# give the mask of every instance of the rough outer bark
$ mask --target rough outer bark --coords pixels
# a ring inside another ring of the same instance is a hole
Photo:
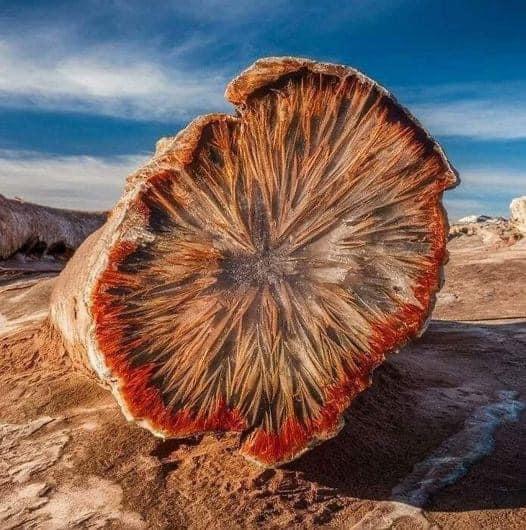
[[[127,418],[164,437],[182,437],[205,431],[242,431],[242,455],[265,466],[275,466],[291,460],[341,430],[343,413],[355,396],[369,385],[371,372],[389,354],[422,332],[441,284],[448,225],[441,201],[443,191],[457,184],[457,176],[440,147],[387,91],[354,69],[295,58],[272,58],[258,61],[230,84],[225,96],[238,107],[238,117],[216,114],[199,117],[175,137],[162,139],[151,162],[129,177],[125,192],[104,226],[84,243],[59,278],[52,297],[51,322],[59,330],[70,355],[110,387]]]
[[[106,214],[99,212],[85,212],[53,208],[22,201],[8,199],[0,194],[0,259],[5,259],[20,251],[30,251],[38,246],[41,252],[53,252],[54,248],[61,248],[65,251],[74,251],[85,240],[87,236],[101,226],[106,218]]]

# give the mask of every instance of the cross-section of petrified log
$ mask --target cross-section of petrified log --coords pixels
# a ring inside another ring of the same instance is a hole
[[[129,178],[127,189],[104,228],[86,242],[62,274],[53,296],[52,321],[62,334],[71,355],[109,385],[127,416],[160,436],[182,437],[206,431],[242,431],[242,454],[269,467],[294,459],[308,448],[338,433],[345,408],[369,384],[371,372],[388,354],[419,333],[431,312],[446,256],[447,219],[441,204],[442,192],[456,183],[456,175],[439,147],[420,126],[384,89],[354,69],[293,58],[275,58],[258,61],[229,85],[226,95],[239,111],[236,117],[215,114],[198,118],[174,138],[162,140],[152,161]]]

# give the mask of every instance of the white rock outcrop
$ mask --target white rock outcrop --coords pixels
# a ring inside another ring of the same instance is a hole
[[[515,198],[511,201],[510,205],[511,217],[511,221],[520,232],[526,234],[526,195],[521,197]]]
[[[458,220],[455,224],[467,224],[485,222],[492,219],[491,218],[491,217],[484,215],[469,215]]]

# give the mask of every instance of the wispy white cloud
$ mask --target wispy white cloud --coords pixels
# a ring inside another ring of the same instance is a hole
[[[0,192],[8,197],[19,197],[25,200],[57,207],[87,210],[103,210],[111,208],[122,193],[126,176],[139,167],[147,158],[148,154],[138,154],[104,158],[85,156],[44,156],[39,153],[0,150]]]
[[[487,82],[453,83],[434,86],[412,87],[402,87],[399,92],[404,96],[412,111],[433,134],[439,136],[456,136],[482,140],[513,140],[526,138],[526,81],[504,81],[497,83]]]
[[[225,86],[238,65],[228,64],[216,68],[189,61],[190,57],[203,56],[218,43],[219,34],[194,29],[167,46],[158,42],[148,42],[141,46],[121,41],[95,45],[80,44],[72,30],[52,26],[23,38],[8,32],[0,42],[0,105],[11,107],[35,107],[48,110],[73,111],[139,119],[169,121],[180,119],[188,120],[198,114],[230,109],[223,97]],[[513,140],[526,138],[526,81],[503,81],[499,83],[491,82],[452,83],[430,86],[397,87],[395,91],[429,130],[436,136],[457,136],[480,140]],[[193,18],[205,19],[218,13],[232,21],[257,16],[262,7],[243,2],[227,10],[219,9],[217,0],[203,0],[191,5],[169,4],[163,8]],[[353,9],[370,0],[356,0]],[[286,9],[286,3],[276,0],[276,4]],[[140,9],[135,5],[125,9]]]
[[[513,140],[526,138],[526,101],[522,103],[518,101],[502,101],[486,99],[488,100],[464,101],[455,101],[432,104],[415,105],[412,109],[414,113],[420,120],[435,136],[455,136],[466,137],[483,140]]]
[[[476,188],[491,192],[491,190],[509,191],[510,193],[526,192],[526,170],[511,169],[503,167],[481,167],[479,168],[473,167],[471,168],[466,168],[460,175],[463,187]]]
[[[121,195],[126,176],[143,164],[148,157],[149,153],[135,154],[111,157],[73,156],[51,156],[33,152],[0,150],[0,192],[8,196],[18,196],[24,199],[49,205],[59,207],[93,210],[109,209]],[[472,168],[461,172],[462,186],[445,194],[445,203],[451,219],[455,220],[468,214],[508,215],[508,206],[514,196],[523,195],[526,188],[526,172],[512,171],[501,168]]]
[[[227,106],[223,98],[226,77],[220,72],[166,66],[154,58],[142,55],[136,50],[118,46],[105,46],[69,53],[65,50],[60,54],[42,52],[38,55],[12,42],[0,41],[0,103],[5,106],[36,106],[40,109],[85,112],[122,117],[165,121],[190,118],[199,113],[225,110]],[[177,57],[178,47],[171,50],[172,57]],[[191,42],[182,45],[193,46]]]
[[[473,199],[451,198],[447,196],[445,197],[444,204],[449,216],[450,222],[454,222],[467,215],[481,215],[486,214],[488,203],[482,200]]]
[[[496,167],[472,167],[460,172],[461,186],[445,194],[445,204],[451,219],[455,220],[464,216],[474,214],[478,215],[482,214],[509,217],[509,204],[514,197],[525,195],[526,187],[526,171]]]
[[[194,20],[201,21],[211,20],[216,21],[241,21],[259,15],[264,15],[270,18],[276,17],[276,11],[284,7],[286,8],[288,3],[286,0],[268,0],[264,2],[256,2],[253,0],[237,0],[234,2],[226,2],[223,0],[194,0],[190,2],[182,2],[178,0],[173,0],[165,4],[164,9],[180,15],[182,15]]]

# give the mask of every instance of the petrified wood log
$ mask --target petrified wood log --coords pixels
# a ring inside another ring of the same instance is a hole
[[[88,236],[105,222],[106,214],[101,212],[84,212],[54,208],[17,200],[8,199],[0,194],[0,259],[8,258],[17,252],[43,254],[63,254],[72,253]]]
[[[71,355],[112,389],[126,416],[160,436],[182,437],[207,431],[242,431],[242,455],[269,467],[292,460],[317,443],[335,435],[342,427],[342,415],[354,397],[369,385],[372,371],[385,357],[421,331],[432,309],[446,257],[447,218],[441,204],[442,192],[456,183],[458,177],[439,146],[385,89],[352,68],[291,58],[273,58],[258,61],[230,84],[225,95],[238,108],[237,116],[216,114],[199,117],[174,138],[161,140],[153,160],[128,179],[127,189],[105,226],[87,240],[62,274],[52,299],[52,322],[61,333]]]

